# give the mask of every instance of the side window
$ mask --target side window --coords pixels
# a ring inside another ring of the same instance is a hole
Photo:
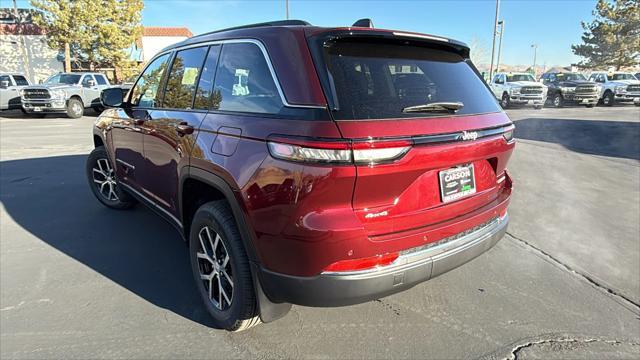
[[[167,65],[169,54],[165,54],[155,59],[144,71],[138,80],[132,91],[132,95],[130,101],[133,106],[148,107],[155,107],[157,103],[157,97],[162,78]]]
[[[89,86],[89,81],[93,79],[95,84],[95,81],[92,75],[85,75],[82,81],[82,86],[87,87]]]
[[[232,43],[223,45],[215,81],[213,99],[213,108],[226,111],[232,111],[277,114],[283,109],[283,104],[264,56],[259,47],[252,43]]]
[[[196,92],[194,104],[194,109],[200,109],[207,110],[211,107],[212,101],[213,83],[221,46],[217,45],[210,47],[206,60],[203,67]],[[218,105],[220,101],[219,98],[214,100]]]
[[[107,82],[103,75],[95,75],[95,79],[96,79],[98,85],[107,85]]]
[[[494,79],[494,83],[498,84],[502,84],[504,83],[502,79],[502,75],[496,75]]]
[[[24,76],[18,75],[14,75],[13,77],[15,82],[17,86],[25,86],[29,85],[28,81],[27,80]]]
[[[555,74],[551,74],[549,77],[549,82],[553,82],[552,83],[556,81],[556,76]]]
[[[167,83],[164,97],[162,107],[166,108],[187,109],[191,109],[194,99],[198,79],[207,51],[207,47],[198,47],[177,52],[172,64]]]
[[[8,81],[6,82],[8,82],[8,86],[13,86],[11,79],[8,75],[2,75],[4,76],[0,76],[0,82]]]

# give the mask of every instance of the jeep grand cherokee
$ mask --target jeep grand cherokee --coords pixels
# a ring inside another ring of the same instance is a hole
[[[360,303],[400,292],[463,264],[490,249],[506,232],[512,183],[505,167],[514,148],[513,125],[469,59],[469,48],[461,42],[437,36],[364,27],[320,28],[298,20],[254,25],[199,35],[165,49],[150,61],[126,98],[118,88],[102,92],[102,103],[110,108],[97,119],[94,131],[95,148],[88,158],[86,172],[92,190],[99,201],[115,209],[129,208],[137,201],[144,203],[174,225],[187,242],[195,283],[205,306],[218,326],[235,331],[284,316],[293,304],[312,306],[340,306]]]

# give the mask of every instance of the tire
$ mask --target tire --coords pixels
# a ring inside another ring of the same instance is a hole
[[[596,105],[594,104],[589,104],[585,105],[587,108],[592,108]]]
[[[536,110],[540,110],[544,107],[541,105],[535,105],[534,108]]]
[[[552,99],[552,103],[554,107],[559,108],[563,107],[564,103],[564,100],[561,94],[558,93],[554,95],[554,96]]]
[[[503,109],[505,109],[509,108],[510,104],[510,99],[508,94],[507,93],[503,93],[500,104],[501,105]]]
[[[192,271],[197,288],[207,310],[213,319],[215,326],[230,331],[240,331],[248,329],[260,323],[257,302],[248,258],[230,208],[226,201],[214,201],[203,204],[196,212],[192,221],[189,239],[189,251]],[[208,279],[202,278],[208,275]]]
[[[84,106],[81,100],[80,100],[76,98],[72,98],[67,101],[67,103],[66,112],[69,118],[76,119],[82,117],[84,112]]]
[[[102,145],[92,151],[87,158],[86,167],[86,174],[89,185],[94,195],[101,203],[110,208],[121,210],[130,208],[135,205],[136,201],[133,197],[124,191],[118,186],[114,171],[105,149]]]
[[[610,107],[614,105],[614,103],[615,99],[613,93],[610,91],[606,91],[603,97],[603,105],[606,106]]]

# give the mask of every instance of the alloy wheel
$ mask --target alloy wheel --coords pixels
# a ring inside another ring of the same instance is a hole
[[[77,102],[74,102],[72,105],[72,110],[74,114],[78,116],[82,114],[83,110],[82,106]]]
[[[97,160],[93,168],[93,180],[97,187],[99,192],[106,200],[113,201],[118,201],[119,199],[116,190],[116,185],[117,187],[114,171],[109,162],[107,158],[102,158]]]
[[[231,305],[233,300],[233,290],[234,288],[233,275],[229,253],[220,235],[205,225],[198,233],[199,243],[197,254],[198,266],[200,277],[208,294],[208,298],[215,307],[221,311],[228,309]]]

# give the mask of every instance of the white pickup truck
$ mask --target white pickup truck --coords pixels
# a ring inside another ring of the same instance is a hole
[[[499,100],[502,107],[506,109],[513,104],[530,105],[537,109],[541,109],[545,104],[547,96],[547,87],[540,83],[535,81],[534,77],[528,73],[496,73],[489,85],[495,96]]]
[[[17,73],[0,73],[0,111],[7,110],[22,109],[20,95],[20,90],[25,87],[30,85],[29,81],[23,74]]]
[[[604,106],[613,106],[615,102],[633,102],[636,106],[640,106],[640,80],[635,77],[634,74],[626,72],[594,72],[590,74],[589,80],[601,84],[602,88],[600,95],[600,100]]]

